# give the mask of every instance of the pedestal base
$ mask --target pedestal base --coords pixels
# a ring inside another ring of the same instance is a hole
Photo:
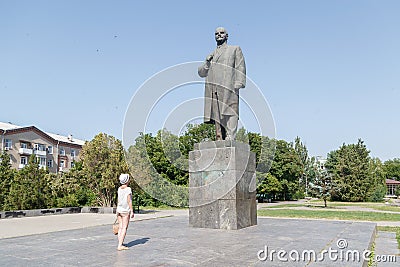
[[[216,141],[201,143],[195,145],[195,150],[189,153],[189,224],[193,227],[221,229],[239,229],[257,224],[256,189],[255,164],[255,154],[250,151],[249,145],[234,141]]]

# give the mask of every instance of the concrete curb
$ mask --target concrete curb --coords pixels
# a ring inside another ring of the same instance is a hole
[[[4,211],[0,211],[0,219],[20,218],[29,217],[41,216],[52,215],[71,214],[82,213],[109,214],[115,213],[116,208],[110,207],[88,207],[74,207],[60,208],[46,209],[24,210]]]

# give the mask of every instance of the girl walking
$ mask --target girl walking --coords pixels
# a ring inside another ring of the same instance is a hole
[[[128,186],[130,178],[129,174],[121,174],[119,178],[121,185],[118,189],[118,200],[117,211],[116,209],[119,224],[118,237],[118,244],[117,251],[125,250],[130,249],[122,244],[125,238],[130,219],[130,218],[134,218],[134,214],[132,206],[132,189]]]

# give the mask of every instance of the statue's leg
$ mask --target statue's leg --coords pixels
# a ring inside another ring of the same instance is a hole
[[[228,116],[224,116],[224,124],[226,132],[226,138],[223,140],[235,140],[237,131],[238,123],[238,116],[236,115],[230,115]]]
[[[216,97],[212,99],[212,103],[211,107],[212,107],[211,113],[212,115],[212,119],[215,125],[216,135],[216,140],[224,140],[223,133],[223,123],[221,117],[218,100],[218,96],[216,92],[214,93],[216,94],[212,95]]]
[[[224,117],[222,120],[221,127],[221,132],[222,140],[225,140],[227,136],[226,126],[226,122]]]
[[[222,128],[220,123],[218,122],[220,121],[214,121],[215,125],[216,134],[216,138],[217,142],[219,140],[224,140],[223,137],[223,133],[222,135],[223,128]]]

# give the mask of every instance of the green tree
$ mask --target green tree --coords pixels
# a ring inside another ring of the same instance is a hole
[[[348,145],[344,144],[337,150],[330,152],[327,159],[326,166],[332,175],[332,184],[333,182],[332,197],[333,200],[358,202],[356,201],[366,201],[370,185],[369,174],[369,164],[370,162],[369,151],[363,141],[359,139],[357,144],[350,144]]]
[[[387,179],[394,179],[398,181],[400,181],[400,158],[393,158],[395,159],[385,161],[384,164],[384,170],[386,174],[387,175],[385,175]]]
[[[256,160],[257,164],[256,170],[260,172],[266,173],[269,172],[273,162],[276,150],[276,143],[277,141],[268,137],[262,136],[258,139],[257,135],[253,134],[252,136],[258,141],[253,140],[250,144],[251,148],[251,150],[257,154],[258,152],[258,156],[256,156],[257,162]]]
[[[317,197],[324,200],[324,207],[327,207],[327,201],[330,197],[331,196],[332,184],[332,178],[330,173],[325,169],[321,169],[318,165],[314,165],[314,169],[315,177],[310,185],[311,190],[312,190]]]
[[[381,202],[386,194],[387,189],[385,181],[385,170],[384,166],[380,160],[381,159],[375,158],[371,158],[373,159],[370,159],[368,171],[369,175],[368,181],[369,187],[369,189],[367,193],[367,201],[374,202]]]
[[[67,172],[63,173],[61,172],[57,174],[48,174],[46,178],[51,189],[51,196],[50,202],[52,207],[66,207],[85,206],[96,205],[95,201],[96,197],[94,193],[84,184],[85,179],[85,171],[84,173],[82,162],[78,161],[79,162],[75,162],[75,166]]]
[[[294,150],[299,160],[301,171],[299,179],[299,189],[303,192],[305,191],[307,187],[306,183],[308,180],[306,176],[308,174],[307,172],[311,163],[308,155],[308,151],[306,147],[302,142],[300,138],[301,137],[296,137],[294,145]]]
[[[283,190],[282,184],[279,181],[276,177],[269,173],[264,173],[258,172],[256,173],[258,181],[259,180],[263,180],[262,181],[258,186],[256,191],[260,194],[266,194],[270,196],[274,201],[277,197],[277,194]]]
[[[132,172],[138,171],[142,172],[138,178],[138,185],[147,193],[154,198],[161,200],[169,205],[178,206],[188,206],[188,192],[187,188],[188,180],[188,171],[187,173],[188,160],[185,155],[180,154],[177,150],[177,137],[165,130],[161,130],[154,138],[151,134],[142,134],[135,140],[135,144],[128,149],[127,154],[127,162]],[[153,206],[162,204],[155,200],[151,202],[147,196],[138,195]]]
[[[317,177],[317,171],[320,165],[319,164],[316,157],[311,157],[307,162],[305,169],[304,176],[303,180],[305,189],[305,195],[308,196],[318,197],[315,190],[313,190],[313,186]]]
[[[0,156],[0,210],[4,210],[4,204],[8,197],[11,185],[13,183],[15,174],[17,172],[11,168],[10,157],[7,153],[3,152]]]
[[[271,166],[270,173],[278,179],[282,185],[283,189],[280,193],[280,197],[285,200],[289,200],[297,197],[299,193],[299,184],[298,182],[303,172],[302,165],[300,159],[297,154],[292,144],[287,142],[283,140],[277,140],[276,145],[275,156]]]
[[[300,160],[296,154],[291,144],[283,140],[278,140],[276,143],[276,150],[274,160],[271,167],[271,173],[280,180],[286,180],[291,182],[294,181],[298,181],[298,177],[300,177],[302,173],[301,164]]]
[[[125,160],[124,150],[121,141],[112,136],[102,133],[100,133],[93,138],[93,140],[86,142],[81,151],[81,160],[83,165],[84,177],[83,185],[88,188],[96,195],[95,204],[108,207],[116,205],[117,199],[117,189],[119,185],[118,177],[122,173],[128,173],[128,167]]]
[[[144,142],[144,136],[142,133],[136,140],[135,145],[130,146],[126,153],[126,161],[133,179],[134,179],[135,183],[133,190],[133,204],[138,210],[140,206],[152,206],[157,207],[163,204],[162,203],[145,192],[152,192],[154,184],[153,183],[153,177],[158,175],[155,170],[146,154]]]
[[[182,136],[179,137],[179,145],[181,153],[184,157],[188,159],[189,152],[193,150],[194,149],[194,145],[195,143],[199,143],[205,141],[215,141],[215,129],[214,125],[202,123],[198,125],[194,124],[189,124],[185,132]]]
[[[51,194],[51,191],[49,187],[46,179],[46,175],[48,172],[44,169],[40,168],[35,155],[32,155],[29,159],[28,164],[16,174],[14,181],[10,187],[10,192],[6,200],[5,209],[9,210],[24,209],[34,209],[47,208],[49,207],[49,203],[48,199]]]
[[[256,161],[259,165],[260,161],[260,157],[262,150],[262,144],[263,146],[262,140],[263,142],[261,134],[248,132],[247,135],[249,141],[250,149],[251,151],[255,153],[256,157]]]
[[[188,174],[187,170],[188,166],[188,160],[187,155],[182,155],[179,150],[179,142],[178,137],[165,130],[160,130],[154,138],[151,134],[140,135],[136,140],[135,147],[141,157],[148,160],[151,167],[156,172],[152,176],[153,181],[157,177],[157,173],[170,182],[179,185],[188,185]]]
[[[236,141],[249,144],[249,139],[248,134],[244,127],[241,127],[237,132],[236,137]]]
[[[186,186],[188,185],[189,176],[188,171],[188,155],[181,154],[179,137],[175,135],[164,129],[164,130],[159,130],[155,138],[155,142],[156,146],[153,155],[152,162],[155,167],[160,174],[165,176],[166,179],[175,184]]]
[[[258,133],[247,132],[243,127],[238,130],[236,141],[237,141],[249,144],[251,151],[255,153],[256,159],[256,163],[257,165],[256,170],[263,173],[267,173],[269,171],[274,158],[275,149],[276,145],[276,140],[265,136],[262,136]]]

